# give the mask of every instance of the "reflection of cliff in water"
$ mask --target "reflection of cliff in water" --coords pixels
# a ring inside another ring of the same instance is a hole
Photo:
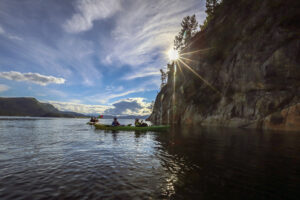
[[[147,132],[143,131],[124,131],[108,130],[99,130],[99,134],[100,133],[104,132],[107,137],[107,135],[111,135],[111,136],[114,142],[117,142],[118,140],[118,136],[120,132],[128,134],[134,134],[135,140],[138,144],[139,143],[139,139],[145,137],[147,134]]]
[[[213,199],[217,198],[230,199],[243,198],[250,199],[294,197],[298,193],[297,186],[300,180],[300,176],[296,169],[300,164],[300,159],[298,156],[300,152],[300,136],[294,133],[288,135],[277,132],[260,132],[248,130],[234,129],[197,129],[192,127],[184,129],[176,128],[171,130],[169,134],[156,134],[154,140],[158,141],[161,145],[157,147],[157,155],[165,172],[165,179],[167,183],[163,191],[164,195],[171,196],[177,199],[182,197]]]

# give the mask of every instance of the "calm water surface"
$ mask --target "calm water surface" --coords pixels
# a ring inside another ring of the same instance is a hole
[[[85,124],[87,119],[25,118],[0,118],[0,199],[127,199],[300,199],[300,133],[264,132],[235,129],[176,128],[164,133],[117,132],[96,130],[92,127]],[[133,120],[119,120],[123,124],[133,123]]]

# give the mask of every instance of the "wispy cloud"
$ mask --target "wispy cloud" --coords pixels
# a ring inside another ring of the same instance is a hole
[[[2,84],[0,84],[0,93],[3,92],[7,91],[9,88],[9,86]]]
[[[103,19],[111,16],[118,11],[121,7],[120,1],[118,0],[78,0],[76,4],[76,7],[78,11],[78,13],[74,14],[70,20],[67,20],[63,26],[66,31],[68,32],[75,33],[90,30],[93,26],[93,22],[96,20]]]
[[[107,90],[101,93],[96,94],[91,96],[88,96],[84,99],[87,101],[91,101],[103,104],[111,103],[111,101],[115,100],[118,98],[122,98],[127,97],[130,95],[142,93],[144,92],[155,91],[159,88],[160,84],[160,80],[155,78],[151,78],[153,79],[147,80],[147,82],[143,82],[137,85],[134,86],[136,87],[128,88],[127,90],[123,90],[125,89],[121,87],[116,88],[113,90]]]
[[[91,100],[91,99],[95,102],[102,103],[100,104],[105,104],[109,102],[110,100],[121,97],[124,97],[128,95],[145,91],[145,89],[143,88],[135,88],[137,89],[133,89],[121,92],[117,92],[111,91],[100,94],[95,95],[91,96],[90,95],[87,99]]]
[[[110,38],[103,38],[100,45],[105,48],[102,49],[100,57],[103,63],[116,66],[129,65],[134,67],[151,63],[155,65],[159,68],[166,59],[163,54],[173,45],[174,36],[179,32],[181,19],[187,15],[196,14],[201,23],[205,19],[204,5],[205,1],[193,0],[174,0],[170,1],[162,0],[153,0],[149,1],[139,0],[127,0],[123,1],[117,0],[78,0],[75,5],[77,12],[63,24],[65,31],[72,33],[84,32],[92,29],[95,21],[111,17],[112,26]]]
[[[116,86],[108,85],[110,86],[106,86],[105,91],[107,92],[111,92],[115,91],[116,92],[120,92],[124,90],[124,87],[122,86],[114,87]]]
[[[112,32],[113,37],[112,40],[103,40],[103,46],[107,47],[103,55],[102,60],[105,63],[112,64],[127,64],[134,67],[143,65],[143,66],[151,64],[157,68],[160,68],[167,60],[164,54],[173,45],[174,36],[180,31],[180,22],[184,16],[189,15],[196,14],[201,22],[205,16],[204,10],[199,8],[203,7],[205,1],[193,0],[184,1],[180,0],[167,1],[163,0],[141,1],[137,1],[128,1],[128,5],[116,18],[116,24],[115,28]]]
[[[0,78],[3,78],[8,80],[19,81],[25,81],[45,86],[49,84],[61,84],[65,83],[65,79],[52,76],[47,76],[36,73],[22,73],[14,71],[9,71],[11,72],[0,72]]]
[[[132,80],[138,78],[142,78],[152,76],[158,76],[160,75],[160,71],[158,69],[154,68],[142,68],[142,70],[140,70],[129,73],[121,78],[124,80]]]
[[[51,94],[49,95],[53,95],[57,97],[63,97],[64,98],[68,96],[65,92],[59,90],[53,89],[48,89],[47,91],[48,95]]]
[[[54,74],[59,74],[67,78],[69,84],[75,84],[89,86],[93,86],[96,81],[99,85],[99,80],[102,75],[99,69],[95,65],[93,60],[94,54],[94,49],[93,42],[84,39],[73,37],[63,37],[56,40],[55,44],[49,45],[46,43],[35,38],[29,38],[19,43],[15,43],[8,46],[15,52],[17,52],[18,59],[7,63],[14,63],[17,72],[21,68],[27,67],[28,63],[31,63],[30,70],[34,72],[40,72]]]
[[[160,84],[159,69],[164,68],[168,60],[164,53],[172,46],[174,37],[180,29],[180,23],[183,16],[195,14],[200,22],[205,16],[203,7],[205,0],[153,0],[149,1],[143,0],[84,0],[62,1],[42,1],[37,3],[36,0],[22,1],[14,0],[0,1],[0,67],[1,77],[10,80],[31,82],[39,85],[58,84],[66,83],[62,91],[48,90],[43,99],[55,99],[67,102],[70,98],[79,98],[83,103],[102,104],[110,104],[114,101],[130,97],[143,96],[154,98]],[[23,94],[24,87],[18,84],[18,88],[6,92]],[[38,92],[42,93],[41,88],[32,86],[34,91],[27,91],[34,96]],[[9,85],[7,80],[2,80],[4,84]],[[13,73],[20,73],[16,75],[2,73]],[[49,79],[48,75],[52,75],[53,79]]]
[[[4,34],[5,33],[4,29],[0,26],[0,34]]]
[[[10,39],[15,40],[21,40],[23,39],[15,35],[9,33],[5,31],[3,27],[0,26],[0,35],[2,35]]]

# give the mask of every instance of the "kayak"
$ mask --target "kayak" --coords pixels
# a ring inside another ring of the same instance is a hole
[[[94,125],[96,129],[107,130],[125,131],[164,131],[168,130],[169,126],[162,126],[164,125],[158,126],[150,126],[144,127],[126,126],[115,126],[100,124],[94,124]]]
[[[98,122],[87,122],[88,125],[93,125],[97,123]]]
[[[94,125],[96,129],[107,130],[125,131],[164,131],[168,130],[169,126],[150,126],[144,127],[126,126],[115,126],[99,124],[94,124]]]

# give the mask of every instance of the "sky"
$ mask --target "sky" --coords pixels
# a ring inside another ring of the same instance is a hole
[[[175,35],[180,31],[180,24],[183,17],[195,14],[200,24],[205,20],[204,0],[67,0],[0,0],[0,97],[34,97],[43,102],[49,102],[59,109],[73,111],[88,114],[93,113],[119,115],[148,115],[151,111],[150,105],[155,98],[160,88],[160,68],[165,69],[169,60],[166,53],[172,46]]]

